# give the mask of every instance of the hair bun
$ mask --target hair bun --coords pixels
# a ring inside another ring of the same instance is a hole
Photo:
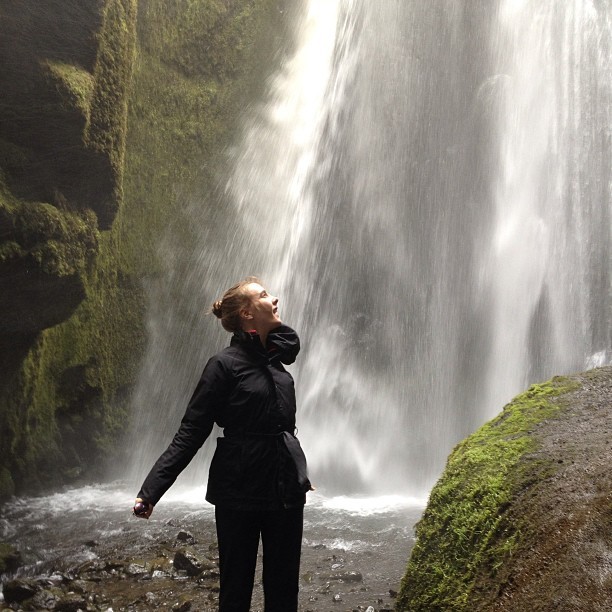
[[[215,316],[220,319],[222,318],[222,306],[223,300],[218,300],[214,302],[212,307],[212,311]]]

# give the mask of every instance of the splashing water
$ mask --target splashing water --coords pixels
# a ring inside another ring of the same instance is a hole
[[[295,53],[284,62],[266,97],[246,119],[242,144],[231,152],[223,199],[230,206],[203,211],[193,206],[193,224],[201,233],[196,251],[184,255],[169,237],[166,243],[169,270],[163,284],[151,287],[150,347],[135,397],[135,425],[140,441],[134,457],[134,481],[139,481],[171,436],[206,358],[228,341],[201,313],[228,285],[250,273],[260,275],[273,293],[280,294],[283,319],[301,332],[304,349],[292,371],[297,381],[299,434],[310,460],[312,480],[328,494],[400,494],[422,497],[437,476],[452,445],[492,415],[529,383],[605,362],[612,353],[610,300],[611,238],[610,210],[611,11],[604,3],[502,0],[485,7],[469,2],[310,0],[296,29]],[[186,484],[203,484],[209,449],[182,480]]]

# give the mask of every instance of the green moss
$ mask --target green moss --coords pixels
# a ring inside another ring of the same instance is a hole
[[[10,473],[8,469],[4,467],[0,467],[0,505],[9,499],[14,495],[15,491],[15,484]]]
[[[0,445],[6,451],[0,459],[0,468],[7,490],[32,493],[70,480],[88,468],[91,475],[101,466],[112,437],[126,423],[126,388],[133,380],[143,342],[142,320],[144,303],[138,280],[119,266],[117,237],[111,232],[100,235],[94,202],[106,197],[111,203],[110,215],[97,208],[101,226],[109,226],[119,205],[125,146],[128,97],[135,40],[136,0],[106,0],[97,35],[98,47],[92,74],[82,69],[72,47],[57,55],[69,57],[71,63],[54,60],[38,60],[47,72],[47,81],[67,104],[87,115],[86,129],[73,113],[54,120],[77,122],[77,129],[85,130],[84,143],[90,152],[70,151],[71,160],[77,160],[78,171],[69,164],[61,172],[74,172],[78,186],[71,201],[57,192],[56,204],[27,201],[12,194],[6,175],[0,168],[0,228],[3,241],[0,250],[0,263],[10,265],[11,274],[22,273],[14,301],[17,308],[32,300],[32,315],[25,329],[0,338],[0,358],[5,366],[0,387]],[[63,299],[52,283],[61,278],[77,279],[61,285],[71,293],[66,302],[71,304],[66,316],[74,313],[67,321],[36,334],[36,306],[44,308],[50,292],[53,302]],[[15,156],[22,150],[9,143],[3,147],[5,167],[14,168],[22,162]],[[64,15],[55,16],[54,24],[73,18],[69,4]],[[70,373],[84,371],[84,381],[70,379]],[[54,191],[53,181],[45,190]],[[73,310],[84,294],[85,300]]]
[[[97,252],[99,236],[95,215],[90,211],[78,212],[62,211],[47,203],[23,202],[13,197],[6,189],[4,182],[0,188],[0,221],[3,226],[4,241],[0,245],[0,263],[28,258],[30,263],[46,274],[60,277],[76,274],[84,270]]]
[[[172,228],[182,234],[179,242],[187,243],[191,240],[189,222],[181,222],[184,193],[190,193],[196,183],[202,207],[218,206],[220,202],[213,200],[224,159],[224,149],[235,137],[243,109],[262,92],[268,74],[275,68],[287,26],[277,0],[238,1],[202,0],[152,0],[139,5],[139,43],[130,110],[126,165],[125,196],[132,204],[121,213],[119,221],[128,265],[140,267],[144,262],[148,268],[142,273],[155,273],[162,265],[157,259],[159,240]]]
[[[539,423],[553,416],[559,409],[559,402],[550,401],[576,387],[566,379],[556,378],[547,383],[533,386],[506,406],[501,414],[459,444],[450,456],[444,473],[433,489],[425,513],[416,528],[417,539],[401,587],[396,609],[400,611],[452,610],[456,611],[473,610],[473,593],[477,576],[483,573],[494,575],[507,558],[521,545],[521,526],[509,518],[508,509],[513,496],[533,479],[535,473],[540,479],[555,468],[552,464],[530,461],[528,455],[537,444],[531,430]]]
[[[43,68],[46,69],[54,82],[61,96],[69,107],[78,108],[85,118],[88,118],[90,113],[90,103],[94,89],[95,83],[93,75],[86,70],[79,66],[58,61],[46,60],[43,64]]]
[[[59,210],[51,205],[43,203],[26,203],[17,208],[14,218],[15,234],[19,243],[27,252],[30,258],[47,274],[58,276],[73,275],[85,269],[86,265],[97,252],[99,236],[95,215],[89,211],[74,213]]]
[[[8,241],[0,244],[0,264],[5,263],[23,258],[26,254],[26,252],[17,242],[13,241]]]
[[[108,202],[105,210],[99,212],[100,225],[108,229],[123,199],[123,179],[125,148],[127,129],[127,112],[135,45],[136,9],[136,0],[107,0],[104,11],[102,28],[98,36],[99,46],[93,75],[95,84],[91,96],[90,110],[84,136],[84,141],[87,147],[103,155],[108,161],[108,179],[113,185],[113,199]]]
[[[14,546],[0,541],[0,574],[2,574],[11,571],[15,571],[21,563],[21,556],[18,550]]]
[[[96,232],[93,215],[79,210],[75,201],[55,206],[22,201],[12,195],[0,177],[0,226],[9,228],[11,236],[0,253],[0,258],[24,258],[60,276],[77,269],[85,298],[67,320],[24,340],[18,351],[13,337],[10,341],[10,355],[19,355],[20,366],[5,376],[0,386],[0,445],[7,450],[0,462],[19,492],[30,493],[83,477],[102,477],[106,459],[119,453],[128,417],[130,388],[135,380],[145,340],[143,278],[157,273],[156,250],[168,227],[182,217],[180,194],[202,180],[205,191],[214,192],[216,167],[223,162],[223,148],[233,137],[246,102],[261,91],[282,31],[277,0],[235,0],[227,1],[149,0],[139,6],[139,49],[134,53],[135,0],[107,0],[104,5],[95,60],[88,64],[72,57],[69,65],[55,61],[49,64],[55,85],[89,105],[89,119],[85,127],[86,168],[96,169],[78,177],[88,197],[78,204],[95,209],[102,232]],[[100,193],[111,201],[96,208],[92,202]],[[91,66],[92,84],[77,65]],[[189,240],[189,223],[179,229]],[[131,69],[134,56],[137,60],[133,81]],[[129,99],[129,123],[125,123]]]
[[[118,436],[125,427],[129,397],[125,391],[135,378],[138,364],[137,357],[143,349],[144,333],[142,322],[143,295],[138,285],[120,273],[113,261],[116,246],[110,235],[103,235],[97,265],[89,269],[85,275],[86,298],[67,322],[44,331],[28,354],[6,400],[4,428],[10,441],[7,466],[18,481],[20,491],[44,489],[86,474],[90,477],[101,477],[104,462],[116,447]],[[100,265],[102,259],[107,267]]]

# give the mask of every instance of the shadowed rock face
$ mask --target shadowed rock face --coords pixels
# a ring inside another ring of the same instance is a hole
[[[22,200],[48,202],[60,208],[75,210],[93,209],[101,227],[107,229],[115,216],[118,204],[116,197],[121,178],[111,159],[123,146],[123,134],[113,134],[114,147],[102,150],[94,144],[95,139],[91,131],[96,122],[111,125],[125,122],[126,105],[108,105],[103,111],[94,104],[104,85],[100,69],[105,57],[104,31],[107,2],[80,2],[76,0],[41,2],[27,0],[4,2],[0,8],[0,85],[4,94],[0,126],[0,149],[2,153],[2,165],[12,192]],[[108,115],[103,121],[99,113]]]
[[[80,2],[76,0],[55,0],[43,3],[32,0],[8,1],[0,5],[0,88],[2,95],[0,114],[0,306],[2,314],[0,334],[32,334],[67,319],[86,295],[80,273],[97,252],[98,228],[109,228],[117,212],[121,195],[122,160],[125,137],[126,96],[131,57],[120,50],[112,57],[105,31],[117,17],[117,2]],[[110,84],[117,86],[112,93],[107,91]]]
[[[74,422],[65,428],[53,415],[58,405],[68,414],[78,413],[92,394],[83,394],[77,410],[54,381],[65,366],[51,366],[49,355],[62,355],[62,348],[47,346],[42,334],[69,320],[92,293],[94,284],[107,277],[127,310],[125,294],[132,293],[135,282],[123,275],[120,288],[112,257],[101,257],[101,231],[110,230],[121,205],[129,89],[134,55],[136,0],[47,0],[7,0],[0,4],[0,267],[0,415],[0,444],[7,452],[0,462],[0,501],[27,472],[35,475],[28,482],[50,482],[53,458],[70,454],[80,439],[91,440],[91,433],[76,432]],[[74,338],[58,361],[79,359],[91,364],[98,363],[84,354],[77,358]],[[99,317],[111,316],[110,299]],[[110,326],[105,322],[97,333],[99,338]],[[116,393],[117,383],[112,384],[107,394]],[[89,373],[91,380],[101,380],[100,375]],[[92,307],[86,316],[91,320]]]
[[[145,342],[143,278],[155,277],[162,265],[156,258],[158,242],[172,221],[184,214],[178,186],[199,181],[204,160],[210,163],[204,179],[211,194],[216,183],[211,168],[226,161],[222,151],[238,127],[237,117],[263,85],[284,32],[277,24],[286,20],[279,0],[236,0],[220,3],[215,0],[187,3],[182,0],[44,0],[5,0],[0,5],[0,445],[0,504],[13,493],[32,493],[87,477],[100,479],[111,460],[123,469],[123,443],[130,393]],[[129,98],[130,142],[125,137]],[[139,60],[132,78],[136,45]],[[181,237],[189,236],[189,228],[180,228]]]

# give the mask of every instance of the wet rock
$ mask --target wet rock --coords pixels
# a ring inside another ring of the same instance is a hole
[[[78,612],[79,610],[83,610],[87,608],[87,602],[85,598],[78,594],[74,593],[67,593],[58,600],[55,606],[54,610],[62,612]]]
[[[38,592],[39,588],[33,580],[22,580],[16,579],[8,582],[3,585],[3,595],[6,603],[20,603],[34,596]]]
[[[135,563],[129,563],[124,569],[125,573],[131,576],[138,577],[148,574],[147,568],[142,565]]]
[[[178,542],[182,542],[191,545],[197,544],[197,541],[193,534],[188,531],[182,530],[177,534],[176,539]]]
[[[115,573],[116,571],[123,570],[125,566],[125,562],[121,560],[109,559],[104,564],[103,570],[110,573]]]
[[[218,568],[214,568],[209,570],[204,570],[198,579],[199,584],[204,584],[208,581],[218,579],[220,575]]]
[[[87,583],[83,580],[79,579],[75,579],[71,584],[71,588],[76,592],[82,594],[84,594],[87,590]]]
[[[310,571],[309,571],[302,574],[301,577],[302,582],[309,584],[313,582],[315,577],[314,573]]]
[[[97,571],[103,568],[103,562],[95,560],[90,560],[78,566],[77,566],[75,570],[77,574],[81,575],[85,573]]]
[[[166,556],[161,556],[154,559],[150,562],[150,568],[155,571],[160,571],[166,573],[171,573],[173,566],[172,562]]]
[[[36,577],[34,579],[40,588],[54,587],[58,587],[65,582],[67,583],[70,582],[70,579],[66,578],[61,574],[56,572],[48,576]]]
[[[178,602],[172,606],[172,612],[189,612],[192,608],[193,601],[187,596],[181,596]]]
[[[150,576],[154,579],[166,578],[170,577],[170,574],[161,570],[154,570]]]
[[[22,559],[19,550],[10,544],[0,543],[0,574],[7,573],[14,573],[22,564]]]
[[[345,572],[338,572],[330,574],[325,575],[321,575],[321,579],[328,581],[343,582],[360,582],[364,579],[360,572],[352,571],[347,571]]]
[[[58,602],[61,595],[61,591],[57,589],[48,590],[46,589],[42,589],[37,591],[30,601],[36,610],[55,610]]]
[[[173,565],[175,569],[185,571],[190,576],[198,576],[205,570],[214,568],[214,565],[206,559],[203,559],[199,557],[191,551],[182,549],[175,553]]]

